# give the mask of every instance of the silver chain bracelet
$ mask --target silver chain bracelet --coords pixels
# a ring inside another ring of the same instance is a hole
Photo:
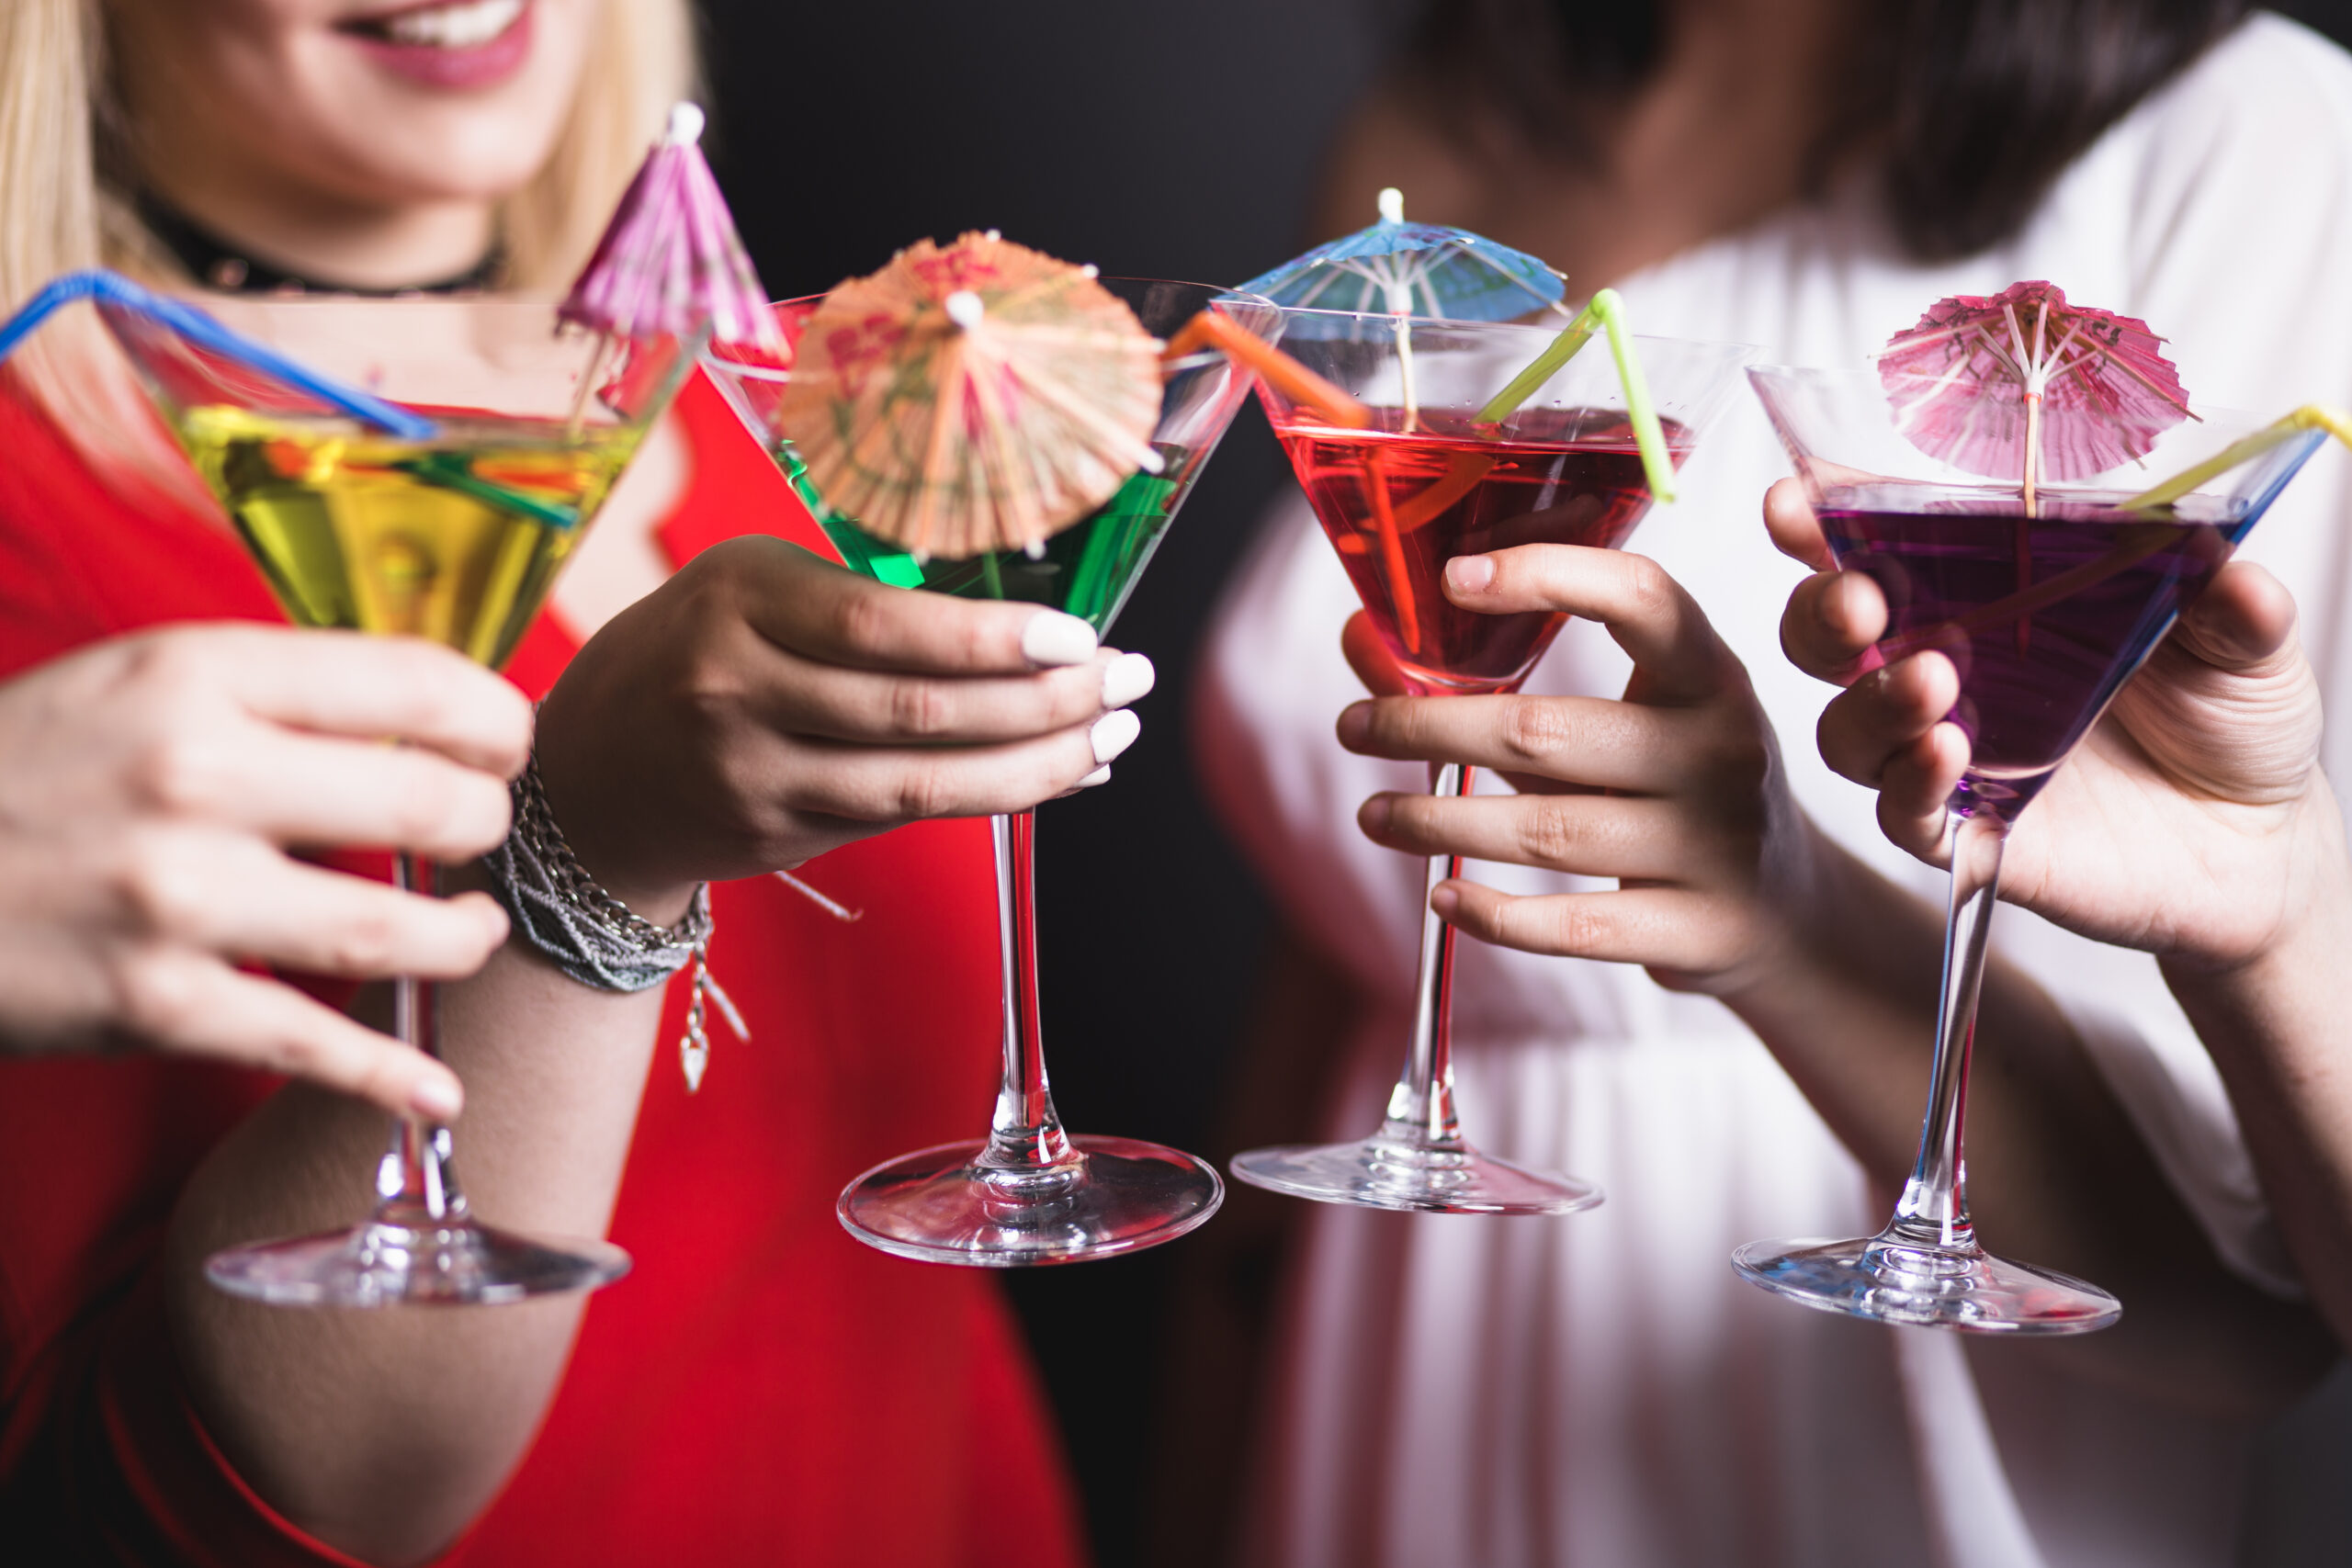
[[[697,1090],[707,1064],[707,997],[718,988],[707,971],[707,949],[713,927],[708,885],[697,886],[684,919],[666,928],[643,919],[597,883],[580,863],[553,818],[535,754],[510,787],[514,822],[506,840],[482,861],[492,892],[509,915],[516,932],[571,978],[594,988],[633,994],[663,984],[690,963],[695,970],[685,1030],[680,1043],[682,1066],[690,1093]],[[722,992],[718,998],[740,1035],[743,1030]]]

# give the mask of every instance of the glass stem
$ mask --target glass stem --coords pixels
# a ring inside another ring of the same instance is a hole
[[[379,1222],[411,1226],[461,1223],[468,1206],[450,1166],[451,1138],[447,1128],[406,1118],[395,1118],[388,1151],[379,1164],[377,1180]],[[434,982],[404,975],[393,981],[393,1032],[400,1041],[437,1059],[437,988]],[[437,897],[439,876],[436,863],[401,852],[394,857],[394,886]]]
[[[1918,1154],[1885,1239],[1898,1243],[1973,1253],[1976,1249],[1966,1201],[1963,1134],[1967,1081],[1990,925],[1995,908],[2008,824],[1988,810],[1955,816],[1951,893],[1930,1092]]]
[[[1460,857],[1430,856],[1426,873],[1412,1040],[1403,1072],[1392,1093],[1379,1137],[1421,1149],[1464,1150],[1456,1114],[1451,1050],[1451,984],[1456,931],[1431,909],[1428,898],[1442,882],[1461,874]],[[1430,793],[1440,799],[1470,794],[1475,769],[1448,762],[1440,767]]]
[[[1065,1134],[1052,1102],[1042,1048],[1036,964],[1034,873],[1034,810],[992,818],[1000,916],[1003,1009],[1003,1071],[987,1149],[978,1163],[998,1185],[1050,1192],[1075,1180],[1084,1160]]]

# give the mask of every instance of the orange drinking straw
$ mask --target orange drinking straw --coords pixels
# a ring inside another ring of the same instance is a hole
[[[1401,536],[1396,514],[1392,509],[1383,453],[1375,451],[1369,456],[1367,490],[1381,538],[1382,557],[1389,579],[1391,601],[1396,611],[1399,632],[1411,653],[1421,651],[1421,638],[1417,609],[1401,546]]]
[[[1395,523],[1400,535],[1412,532],[1427,525],[1468,493],[1497,466],[1497,459],[1459,454],[1452,459],[1444,475],[1395,511]]]
[[[1295,402],[1311,407],[1331,423],[1349,428],[1364,428],[1371,423],[1370,411],[1347,392],[1214,310],[1203,310],[1171,338],[1162,355],[1163,361],[1178,359],[1204,346],[1213,346],[1250,369]]]

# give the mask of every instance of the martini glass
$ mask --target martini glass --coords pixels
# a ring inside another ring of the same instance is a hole
[[[1961,694],[1950,716],[1971,736],[1973,761],[1948,803],[1955,830],[1939,1011],[1920,1148],[1891,1223],[1876,1235],[1849,1241],[1758,1241],[1734,1253],[1734,1268],[1752,1282],[1808,1306],[1892,1323],[2021,1335],[2078,1334],[2111,1325],[2122,1308],[2107,1291],[2055,1271],[1992,1256],[1976,1240],[1966,1201],[1962,1123],[1978,997],[2006,836],[2022,812],[2322,441],[2320,431],[2290,440],[2161,508],[2130,511],[2118,504],[2146,488],[2148,475],[2180,470],[2256,428],[2253,419],[2214,408],[2162,436],[2144,462],[2070,484],[2041,483],[2030,507],[2018,487],[1952,468],[1914,447],[1899,432],[1879,373],[1772,368],[1748,373],[1809,494],[1838,564],[1868,573],[1884,592],[1891,621],[1879,652],[1890,661],[1928,647],[1947,651],[1960,674]]]
[[[1066,1134],[1051,1101],[1040,1033],[1033,878],[1034,811],[993,818],[1002,960],[1003,1068],[989,1137],[924,1149],[873,1168],[846,1187],[836,1206],[842,1223],[856,1237],[897,1257],[993,1268],[1055,1264],[1109,1257],[1170,1241],[1207,1221],[1223,1199],[1216,1170],[1191,1154],[1139,1140]],[[1168,365],[1160,414],[1151,439],[1162,470],[1132,475],[1101,509],[1045,542],[1036,555],[1003,550],[964,560],[919,559],[831,512],[811,488],[775,415],[789,372],[744,350],[715,346],[703,356],[706,367],[808,504],[847,564],[883,582],[963,596],[1049,604],[1107,631],[1248,393],[1250,375],[1212,350]],[[1133,310],[1146,331],[1166,340],[1212,303],[1246,329],[1270,339],[1277,322],[1272,306],[1252,297],[1187,282],[1106,277],[1098,280]],[[797,336],[818,300],[779,304],[788,334]]]
[[[1521,326],[1284,310],[1284,351],[1366,403],[1374,417],[1366,429],[1339,428],[1263,384],[1259,392],[1302,487],[1408,688],[1421,695],[1515,692],[1566,622],[1565,614],[1481,615],[1455,607],[1442,593],[1443,569],[1451,558],[1536,542],[1617,547],[1653,501],[1614,366],[1597,344],[1569,361],[1498,423],[1479,417],[1495,396],[1554,342],[1553,332]],[[1491,1214],[1562,1214],[1599,1204],[1601,1190],[1574,1176],[1529,1169],[1478,1151],[1462,1134],[1455,1103],[1450,1031],[1453,931],[1429,908],[1428,894],[1463,870],[1461,858],[1439,855],[1428,861],[1411,1044],[1379,1130],[1358,1142],[1254,1149],[1233,1159],[1233,1174],[1256,1186],[1318,1201],[1381,1209]],[[1748,350],[1736,345],[1634,337],[1677,464],[1724,405]],[[1468,795],[1474,769],[1450,762],[1432,769],[1435,795]]]
[[[512,653],[603,502],[692,362],[692,346],[666,337],[634,340],[615,359],[596,338],[555,333],[551,300],[253,299],[207,297],[204,309],[233,329],[294,359],[424,414],[435,432],[420,439],[388,434],[335,412],[298,389],[210,351],[146,317],[102,306],[100,310],[192,462],[215,492],[289,616],[300,625],[431,638],[495,668]],[[476,1221],[455,1178],[449,1128],[399,1120],[377,1173],[375,1212],[353,1228],[231,1248],[207,1260],[207,1278],[228,1293],[300,1307],[497,1303],[597,1288],[628,1271],[628,1255],[602,1240],[518,1235]],[[406,976],[393,983],[394,1033],[428,1054],[436,1050],[435,987]],[[429,895],[437,891],[437,867],[416,856],[395,857],[396,885]]]

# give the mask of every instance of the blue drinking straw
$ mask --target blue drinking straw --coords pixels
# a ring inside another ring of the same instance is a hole
[[[401,406],[323,377],[261,344],[233,332],[193,305],[153,293],[115,272],[92,269],[61,276],[45,286],[0,328],[0,360],[4,360],[52,313],[69,304],[87,299],[150,319],[195,344],[254,368],[339,411],[403,439],[426,440],[438,434],[434,423]]]

